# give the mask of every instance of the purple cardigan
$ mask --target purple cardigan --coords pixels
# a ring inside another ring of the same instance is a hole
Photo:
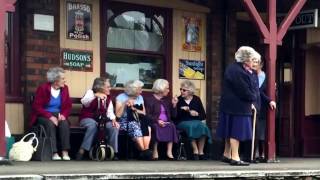
[[[152,94],[150,97],[145,98],[144,102],[145,104],[146,112],[146,116],[152,120],[154,122],[152,123],[157,123],[158,120],[161,112],[161,104],[163,105],[166,111],[166,116],[167,114],[168,121],[172,121],[171,117],[176,117],[177,113],[177,109],[173,107],[172,102],[171,104],[171,99],[167,97],[165,97],[160,100],[156,99]]]

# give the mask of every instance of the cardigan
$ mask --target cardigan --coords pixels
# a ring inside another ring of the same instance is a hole
[[[167,97],[164,97],[160,100],[157,99],[153,96],[155,95],[152,95],[146,98],[145,99],[146,116],[151,119],[153,123],[157,123],[159,119],[159,117],[161,113],[161,104],[162,104],[166,111],[167,120],[172,122],[172,118],[176,117],[177,111],[177,109],[173,107],[172,102],[171,104],[171,99]]]
[[[81,108],[79,119],[80,121],[86,118],[90,118],[95,119],[98,112],[98,98],[94,98],[89,104],[90,105],[84,104],[83,103],[82,110]],[[115,115],[114,115],[112,102],[110,96],[107,96],[106,103],[106,107],[103,106],[102,100],[100,100],[100,108],[99,113],[106,115],[106,117],[110,119],[111,120],[115,119]],[[111,113],[108,112],[112,111],[111,112]]]
[[[224,77],[222,88],[222,93],[220,103],[220,111],[228,114],[237,115],[252,115],[251,105],[254,104],[257,110],[261,109],[260,108],[260,100],[259,85],[257,73],[254,71],[251,73],[243,68],[243,64],[238,62],[231,64],[227,67],[225,72]]]
[[[206,114],[202,103],[200,98],[198,96],[194,95],[193,96],[193,97],[189,104],[187,104],[182,96],[180,96],[178,97],[177,110],[177,118],[178,122],[184,121],[195,120],[201,120],[199,121],[205,120],[206,116]],[[180,108],[184,106],[188,106],[189,108],[189,110],[194,110],[198,112],[198,116],[191,116],[189,111],[186,111]]]
[[[35,98],[32,105],[32,110],[30,118],[30,124],[28,125],[32,126],[35,122],[38,117],[43,117],[49,119],[53,114],[45,110],[45,109],[50,100],[51,96],[51,83],[47,82],[39,86],[36,91]],[[72,104],[69,94],[68,87],[66,84],[63,88],[62,86],[60,93],[61,93],[61,105],[60,114],[62,114],[67,119],[69,115],[71,110]]]

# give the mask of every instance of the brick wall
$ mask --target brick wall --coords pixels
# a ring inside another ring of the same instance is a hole
[[[56,66],[60,64],[59,54],[60,50],[59,39],[59,5],[57,0],[30,0],[26,1],[21,1],[21,40],[22,38],[21,47],[22,52],[21,55],[22,60],[25,64],[23,73],[25,76],[24,78],[25,84],[26,93],[27,99],[30,94],[35,92],[36,87],[40,84],[46,81],[46,72],[49,67]],[[33,14],[38,14],[53,15],[55,23],[54,32],[37,31],[33,30]]]
[[[21,52],[21,61],[24,63],[21,74],[23,74],[22,79],[24,83],[25,95],[25,99],[26,99],[24,108],[26,120],[25,123],[26,130],[27,130],[28,118],[31,110],[30,105],[29,99],[31,94],[35,93],[36,88],[42,83],[46,81],[46,73],[49,68],[60,64],[59,53],[60,55],[59,30],[59,0],[21,0],[20,11],[20,26],[21,40],[20,44]],[[33,30],[33,14],[37,14],[54,15],[54,32],[37,31]]]
[[[207,100],[208,104],[207,109],[208,121],[209,119],[208,125],[211,127],[214,139],[216,139],[216,129],[218,122],[219,104],[221,92],[221,87],[223,78],[224,68],[230,63],[234,62],[234,54],[237,48],[236,45],[236,19],[234,10],[226,9],[227,12],[224,12],[225,4],[221,1],[212,1],[210,6],[211,8],[211,13],[209,14],[207,19],[208,23],[208,36],[207,40],[208,52],[207,81]],[[224,13],[228,14],[227,18]]]

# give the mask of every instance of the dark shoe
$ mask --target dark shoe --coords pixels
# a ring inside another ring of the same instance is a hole
[[[115,154],[112,160],[114,161],[118,161],[119,159],[117,155],[118,154]]]
[[[156,158],[153,158],[150,160],[154,161],[158,161],[160,159]]]
[[[240,160],[239,161],[233,160],[231,159],[230,165],[233,166],[248,166],[251,164]]]
[[[221,159],[222,162],[226,163],[230,163],[231,161],[231,159],[225,156],[224,155]]]
[[[199,160],[208,160],[208,158],[203,154],[201,155],[199,155]]]
[[[176,159],[168,157],[167,156],[167,160],[170,161],[174,161]]]
[[[84,154],[78,153],[77,152],[76,159],[78,161],[84,160],[83,159]]]
[[[199,155],[197,154],[193,154],[193,160],[199,160]]]
[[[259,157],[255,159],[259,161],[259,163],[267,163],[267,159],[264,157]]]

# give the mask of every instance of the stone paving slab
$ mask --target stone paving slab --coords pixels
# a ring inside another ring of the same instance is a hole
[[[309,177],[320,178],[320,158],[307,158],[291,159],[280,159],[281,163],[267,163],[255,164],[245,167],[236,167],[217,161],[107,161],[103,162],[87,161],[81,161],[59,162],[55,161],[45,162],[13,162],[11,166],[0,166],[0,178],[9,179],[134,179],[141,178],[145,179],[174,178],[190,179],[197,178],[207,178],[211,179],[218,178],[248,178],[252,179],[261,178],[268,178],[291,177],[295,178],[302,177]]]

